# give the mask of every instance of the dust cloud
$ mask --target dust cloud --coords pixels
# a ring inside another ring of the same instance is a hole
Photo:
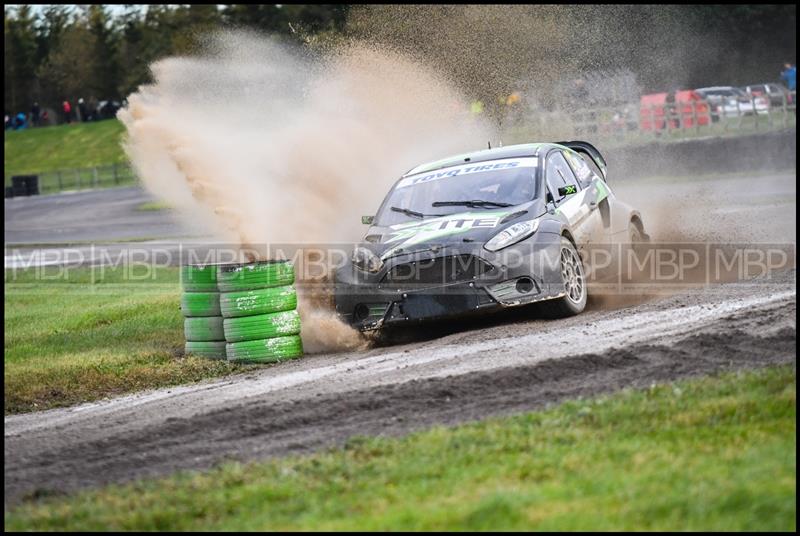
[[[223,32],[208,40],[196,56],[165,59],[152,65],[154,81],[129,97],[129,106],[118,114],[128,130],[124,148],[146,188],[175,207],[188,222],[206,227],[212,222],[219,238],[241,246],[268,244],[340,243],[358,241],[363,233],[359,216],[373,213],[393,181],[415,164],[449,154],[481,148],[491,136],[486,126],[468,115],[464,96],[451,84],[424,65],[389,49],[349,42],[321,54],[276,43],[270,39],[243,32]],[[302,282],[299,287],[304,342],[311,351],[358,347],[362,340],[353,330],[336,320],[330,310],[305,297]]]
[[[522,90],[533,114],[562,106],[566,88],[585,71],[631,67],[645,88],[663,83],[668,72],[672,89],[686,85],[690,72],[721,52],[713,36],[686,35],[669,22],[681,17],[680,6],[383,6],[352,7],[344,35],[327,46],[289,46],[246,31],[223,31],[207,39],[192,56],[167,58],[152,65],[153,81],[128,98],[129,106],[118,114],[127,129],[126,152],[145,186],[199,228],[212,227],[220,238],[237,245],[355,242],[362,237],[361,214],[372,214],[394,180],[415,164],[455,153],[483,148],[488,140],[514,142],[503,121],[501,98],[511,91]],[[334,318],[327,300],[318,300],[300,284],[299,289],[304,341],[311,351],[359,347],[364,339]],[[560,138],[557,124],[525,131],[527,141]],[[486,114],[470,115],[470,103],[478,97],[486,103]]]
[[[702,34],[690,29],[682,6],[647,5],[366,5],[353,8],[348,18],[348,34],[363,41],[394,49],[426,63],[472,96],[485,101],[487,114],[502,128],[502,99],[513,91],[520,91],[529,105],[544,112],[568,105],[572,82],[590,72],[629,69],[634,72],[643,92],[687,88],[694,74],[725,52],[717,36]],[[556,139],[547,135],[558,125],[541,125],[541,139]]]

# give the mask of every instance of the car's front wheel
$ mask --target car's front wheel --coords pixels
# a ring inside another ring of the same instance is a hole
[[[562,318],[579,314],[585,309],[587,298],[587,289],[585,273],[583,263],[577,251],[571,241],[562,235],[560,249],[560,267],[562,283],[564,287],[564,295],[557,299],[548,301],[543,303],[545,315],[551,318]]]

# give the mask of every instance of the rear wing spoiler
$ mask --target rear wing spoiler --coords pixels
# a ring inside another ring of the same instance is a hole
[[[604,180],[607,180],[607,166],[605,161],[598,149],[588,142],[582,141],[561,141],[556,144],[564,146],[577,152],[582,153],[590,157],[601,171]]]

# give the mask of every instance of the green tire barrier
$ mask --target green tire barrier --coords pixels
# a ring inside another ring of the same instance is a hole
[[[220,294],[220,310],[223,317],[229,318],[272,313],[293,310],[297,308],[297,297],[295,288],[291,286],[282,286],[236,292],[228,292]]]
[[[184,319],[184,331],[186,341],[196,342],[201,341],[225,341],[223,325],[223,318],[219,316],[211,317],[189,317]]]
[[[181,311],[185,317],[201,317],[220,316],[220,296],[219,292],[185,292],[181,298]]]
[[[214,341],[212,342],[185,342],[185,353],[188,355],[192,355],[214,359],[226,359],[226,343],[223,341]]]
[[[183,265],[181,268],[181,279],[184,291],[197,292],[213,292],[217,291],[217,275],[218,267],[215,265]]]
[[[259,262],[250,264],[226,265],[219,266],[217,274],[217,281],[218,289],[223,292],[234,292],[262,288],[293,285],[295,276],[293,265],[287,262]]]
[[[296,335],[252,340],[242,342],[228,343],[226,347],[226,353],[228,361],[237,362],[267,363],[281,361],[301,356],[303,352],[301,338]]]
[[[282,312],[224,319],[224,333],[226,341],[230,343],[295,335],[300,334],[300,318],[296,310]]]

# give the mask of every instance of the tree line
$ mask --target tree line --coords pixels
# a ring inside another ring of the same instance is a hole
[[[288,5],[177,5],[121,6],[113,11],[105,5],[49,5],[36,8],[30,5],[6,6],[4,12],[5,114],[27,113],[36,101],[44,109],[60,110],[62,100],[68,100],[74,105],[78,98],[120,101],[149,79],[149,64],[169,55],[189,53],[198,38],[210,30],[222,27],[247,27],[279,36],[288,40],[297,39],[298,32],[309,34],[328,31],[341,31],[346,20],[347,5]]]
[[[469,95],[486,99],[515,90],[518,76],[564,78],[568,73],[625,67],[634,73],[644,93],[713,85],[740,85],[777,80],[783,63],[796,61],[796,5],[792,5],[542,6],[366,6],[285,4],[281,5],[130,5],[110,7],[101,5],[6,6],[4,15],[6,113],[28,112],[35,101],[44,109],[59,110],[63,99],[74,103],[79,98],[120,101],[149,79],[149,64],[166,56],[191,53],[198,38],[219,27],[255,29],[286,40],[310,42],[309,36],[369,38],[426,60],[455,81]]]

